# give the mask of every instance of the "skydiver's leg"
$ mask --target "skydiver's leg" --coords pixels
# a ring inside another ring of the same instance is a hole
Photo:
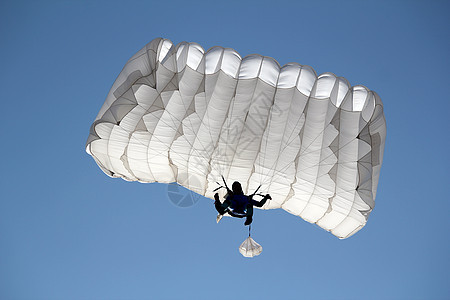
[[[223,215],[226,211],[229,206],[230,206],[231,202],[229,200],[225,200],[224,203],[221,203],[219,198],[217,194],[217,198],[215,195],[215,207],[219,214]]]
[[[252,222],[253,210],[253,206],[252,204],[248,204],[247,207],[246,221],[245,221],[244,225],[250,225]]]
[[[226,199],[222,204],[222,206],[225,212],[226,210],[227,212],[227,210],[231,205],[231,201],[228,199]]]
[[[225,210],[224,210],[220,201],[215,201],[215,207],[218,213],[222,215],[224,214]]]

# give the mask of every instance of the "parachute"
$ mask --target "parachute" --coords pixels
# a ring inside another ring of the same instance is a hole
[[[239,247],[239,251],[244,257],[248,257],[250,258],[259,255],[262,251],[262,246],[260,245],[256,242],[249,236]]]
[[[262,209],[282,209],[319,226],[340,238],[347,238],[364,226],[374,206],[386,135],[386,126],[381,99],[376,93],[360,85],[351,87],[346,79],[327,72],[318,76],[311,67],[291,62],[281,67],[273,58],[257,55],[250,55],[243,58],[233,49],[214,47],[206,51],[198,44],[183,42],[175,45],[167,39],[157,38],[136,53],[126,64],[113,85],[90,130],[86,150],[108,176],[122,178],[127,181],[176,183],[206,197],[213,198],[213,191],[223,174],[226,181],[240,181],[246,193],[254,191],[261,185],[260,194],[271,193],[272,199]]]

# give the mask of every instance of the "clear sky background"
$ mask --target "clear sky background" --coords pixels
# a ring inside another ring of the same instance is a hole
[[[1,164],[0,199],[0,299],[229,299],[234,296],[243,299],[450,299],[450,201],[449,197],[450,45],[450,1],[444,1],[222,1],[0,1]],[[352,85],[362,84],[379,93],[384,103],[388,134],[375,208],[365,228],[349,239],[340,240],[318,227],[280,210],[256,211],[252,237],[264,247],[262,255],[252,259],[243,258],[237,248],[247,235],[241,220],[224,219],[218,226],[215,221],[216,214],[211,200],[203,198],[189,208],[179,208],[169,200],[167,185],[131,183],[106,177],[84,149],[90,127],[116,77],[128,59],[148,42],[157,37],[167,38],[176,43],[183,41],[198,42],[205,50],[216,45],[234,48],[243,56],[254,53],[273,57],[283,64],[293,62],[312,66],[317,73],[330,72],[346,77]]]

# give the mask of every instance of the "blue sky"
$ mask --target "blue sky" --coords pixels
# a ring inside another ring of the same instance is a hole
[[[0,299],[229,299],[231,295],[246,299],[448,299],[450,295],[449,138],[450,3],[446,1],[320,1],[201,2],[197,1],[1,1],[0,6],[0,74],[2,113],[1,146],[2,170],[0,187]],[[377,92],[383,100],[388,129],[385,153],[375,208],[365,228],[349,239],[339,240],[325,231],[281,210],[256,211],[252,236],[265,248],[261,256],[251,259],[243,258],[236,249],[247,235],[241,221],[226,219],[217,226],[212,202],[203,198],[189,208],[176,207],[169,199],[167,185],[131,183],[105,176],[84,149],[90,126],[116,77],[127,60],[148,42],[157,37],[168,38],[174,42],[195,41],[207,49],[216,45],[234,48],[243,56],[254,53],[273,57],[281,63],[295,62],[312,66],[317,73],[330,72],[346,77],[352,85],[363,84]]]

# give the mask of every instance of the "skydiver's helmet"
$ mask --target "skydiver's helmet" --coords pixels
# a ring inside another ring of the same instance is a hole
[[[232,188],[233,194],[238,195],[244,194],[243,193],[243,192],[241,184],[237,181],[236,181],[232,184]]]

